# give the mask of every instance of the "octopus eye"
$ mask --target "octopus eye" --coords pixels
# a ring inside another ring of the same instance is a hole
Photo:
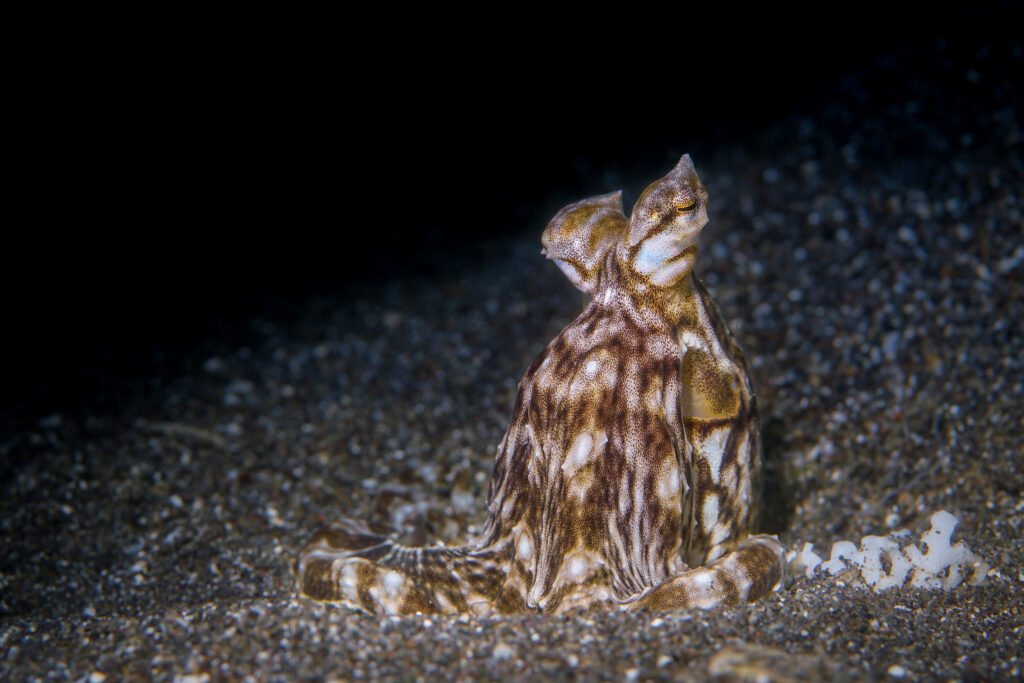
[[[675,204],[675,210],[677,214],[686,214],[694,212],[696,208],[696,201],[692,201],[688,203],[679,203]]]

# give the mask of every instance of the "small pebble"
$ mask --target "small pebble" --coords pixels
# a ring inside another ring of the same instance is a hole
[[[492,654],[492,658],[496,660],[503,661],[508,660],[514,657],[516,653],[514,649],[511,646],[504,642],[500,642],[493,647]]]

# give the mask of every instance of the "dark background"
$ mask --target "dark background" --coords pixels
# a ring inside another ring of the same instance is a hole
[[[744,141],[779,117],[832,105],[830,86],[867,70],[862,97],[880,107],[899,106],[901,85],[914,74],[885,70],[886,55],[913,53],[923,71],[984,49],[1000,60],[1016,23],[1008,2],[930,14],[878,4],[833,6],[782,15],[770,10],[729,9],[601,18],[596,24],[532,32],[481,18],[456,36],[434,36],[408,17],[404,34],[362,36],[363,27],[342,25],[321,39],[299,30],[258,36],[224,24],[199,41],[171,40],[154,50],[142,34],[115,49],[96,44],[54,84],[26,136],[30,150],[18,187],[27,210],[8,225],[3,273],[5,320],[4,385],[0,408],[8,426],[57,411],[112,409],[153,383],[165,380],[219,348],[249,343],[254,332],[245,322],[259,315],[286,325],[312,295],[344,297],[352,287],[375,287],[394,277],[437,276],[495,256],[482,245],[519,232],[537,237],[554,211],[571,200],[616,189],[607,179],[641,185],[668,169],[664,160],[685,151],[706,159],[722,140]],[[950,87],[950,106],[970,94],[960,76]]]

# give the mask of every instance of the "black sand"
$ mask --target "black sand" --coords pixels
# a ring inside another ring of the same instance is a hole
[[[525,237],[500,238],[481,247],[482,261],[442,277],[406,279],[311,299],[293,326],[258,318],[248,323],[256,344],[224,348],[115,413],[55,412],[8,431],[0,445],[0,680],[115,680],[143,678],[192,680],[441,679],[699,680],[714,675],[785,680],[931,679],[1000,680],[1024,678],[1024,502],[1024,173],[1019,79],[1023,45],[1019,42],[983,50],[897,54],[831,89],[810,113],[784,118],[748,140],[701,149],[669,149],[649,163],[647,182],[669,170],[680,152],[691,151],[712,200],[698,268],[749,357],[761,399],[768,472],[766,529],[786,542],[814,541],[822,553],[833,541],[909,527],[920,533],[932,512],[947,508],[962,521],[957,534],[993,566],[985,585],[944,592],[897,590],[879,595],[839,580],[803,580],[757,604],[702,613],[537,615],[481,620],[465,617],[368,617],[296,598],[291,571],[296,552],[313,529],[339,512],[398,522],[411,540],[455,542],[482,514],[490,461],[510,415],[517,381],[535,354],[579,309],[579,296],[538,252],[541,226]],[[598,194],[628,182],[615,177],[592,188]],[[634,199],[642,181],[626,188]]]

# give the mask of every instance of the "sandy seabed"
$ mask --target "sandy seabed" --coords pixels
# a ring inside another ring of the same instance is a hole
[[[116,680],[142,678],[191,680],[450,679],[702,680],[711,676],[794,680],[902,678],[1003,680],[1023,677],[1024,607],[1024,349],[1024,173],[1020,111],[1005,64],[1021,65],[1020,45],[1006,63],[979,51],[970,63],[900,57],[837,85],[810,113],[779,120],[751,142],[718,144],[712,149],[668,149],[650,164],[650,180],[667,172],[682,151],[692,151],[712,202],[698,269],[744,348],[760,395],[767,465],[766,529],[785,542],[830,543],[908,527],[920,533],[935,510],[949,509],[961,520],[957,534],[993,568],[984,585],[943,592],[900,589],[877,594],[841,578],[801,580],[757,604],[704,612],[630,615],[596,612],[557,617],[370,617],[296,598],[292,566],[297,552],[313,529],[340,513],[394,522],[412,541],[457,543],[482,517],[491,458],[511,413],[517,382],[533,357],[580,309],[579,295],[538,253],[539,235],[484,244],[486,266],[428,280],[406,280],[311,301],[300,325],[287,328],[256,320],[263,342],[215,355],[119,415],[51,415],[4,439],[0,449],[0,680]]]

